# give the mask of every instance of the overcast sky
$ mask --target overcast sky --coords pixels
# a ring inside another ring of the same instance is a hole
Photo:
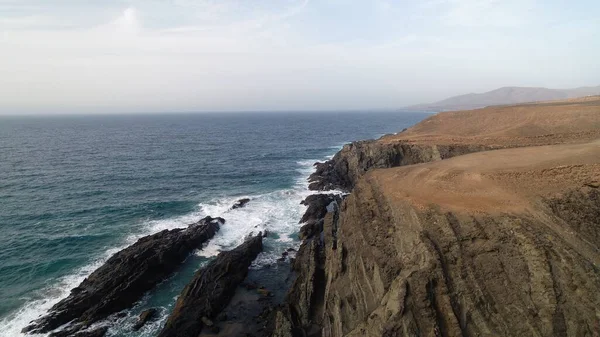
[[[487,91],[502,86],[539,86],[563,88],[600,84],[600,0],[360,0],[251,0],[0,0],[0,113],[209,111],[230,110],[296,110],[390,108],[437,100],[456,94]]]

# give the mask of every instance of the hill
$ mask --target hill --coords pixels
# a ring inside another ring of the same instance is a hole
[[[404,109],[411,110],[442,111],[472,109],[496,105],[516,104],[520,103],[558,100],[588,96],[593,95],[600,95],[600,86],[594,87],[583,87],[572,89],[554,89],[530,87],[505,87],[482,93],[472,93],[451,97],[437,102],[415,105]]]

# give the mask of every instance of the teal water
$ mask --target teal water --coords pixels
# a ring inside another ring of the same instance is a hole
[[[257,267],[273,264],[284,249],[297,245],[298,221],[304,209],[299,203],[308,193],[306,179],[312,171],[312,163],[332,155],[346,142],[377,137],[386,133],[396,132],[428,116],[421,113],[341,112],[337,113],[274,113],[95,116],[0,117],[0,336],[13,337],[31,320],[42,314],[112,254],[143,236],[168,228],[182,227],[206,215],[225,217],[227,223],[207,247],[190,258],[178,273],[144,298],[132,312],[142,307],[155,306],[162,308],[164,318],[175,298],[195,270],[218,251],[238,245],[251,231],[268,230],[273,234],[265,242],[266,250],[255,263]],[[132,334],[126,327],[132,319],[125,318],[121,329],[112,329],[108,336],[153,336],[160,327],[160,321]],[[231,211],[230,206],[240,197],[249,197],[253,200],[244,208]]]

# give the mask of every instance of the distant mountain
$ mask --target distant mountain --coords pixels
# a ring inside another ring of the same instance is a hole
[[[595,95],[600,95],[600,86],[595,87],[583,87],[572,89],[555,89],[528,87],[505,87],[483,93],[473,93],[452,97],[433,103],[416,105],[404,108],[408,110],[425,110],[436,111],[459,110],[473,109],[493,105],[501,105],[522,103],[563,99]]]

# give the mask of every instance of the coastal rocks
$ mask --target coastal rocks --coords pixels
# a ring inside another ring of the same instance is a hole
[[[341,201],[341,197],[339,195],[331,194],[314,194],[305,198],[301,203],[302,204],[308,206],[306,211],[300,221],[300,223],[305,223],[311,221],[317,221],[323,218],[327,212],[327,208],[332,202],[337,201]]]
[[[347,192],[351,191],[357,180],[369,170],[379,168],[388,168],[441,160],[464,154],[494,149],[498,147],[472,144],[448,145],[415,144],[404,142],[383,142],[379,140],[367,140],[346,144],[332,159],[322,163],[315,163],[316,170],[309,178],[309,189],[318,191],[339,190]]]
[[[423,122],[401,137],[389,136],[379,140],[348,144],[329,161],[316,164],[316,172],[311,177],[310,189],[352,191],[336,211],[326,213],[317,229],[307,230],[294,264],[297,277],[284,304],[273,318],[275,337],[317,336],[322,337],[395,336],[598,336],[600,299],[600,193],[598,180],[600,169],[598,141],[565,146],[559,144],[567,139],[563,130],[580,131],[580,127],[559,128],[559,134],[527,135],[532,128],[525,127],[531,120],[527,106],[496,114],[472,113],[472,123],[461,123],[460,113],[439,114],[440,123]],[[544,110],[544,126],[582,119],[578,112],[550,117]],[[511,131],[500,137],[496,131],[502,120]],[[457,128],[462,128],[461,133],[446,137]],[[436,134],[435,127],[444,126],[444,132]],[[483,134],[480,138],[468,136]]]
[[[140,315],[137,322],[134,325],[132,329],[135,331],[139,330],[148,322],[155,319],[159,311],[155,308],[149,308],[151,309],[144,310]]]
[[[303,203],[309,206],[302,219],[308,223],[301,230],[301,238],[303,242],[297,252],[292,267],[296,273],[296,277],[286,297],[285,303],[277,312],[274,318],[274,327],[273,336],[318,336],[321,328],[326,282],[325,266],[327,247],[331,248],[335,235],[336,223],[342,199],[340,195],[315,194],[307,197]],[[307,226],[311,226],[310,231],[302,232]]]
[[[214,325],[210,328],[205,326],[199,337],[271,337],[276,308],[283,302],[285,294],[293,280],[293,276],[290,272],[290,263],[280,263],[275,267],[251,268],[243,283],[239,285],[229,303],[212,321]]]
[[[233,210],[244,207],[247,203],[251,201],[251,199],[247,198],[242,198],[235,202],[233,206],[230,208]]]
[[[52,307],[47,315],[32,322],[23,332],[36,333],[46,333],[70,322],[81,329],[107,317],[112,314],[127,308],[140,299],[144,293],[173,273],[177,268],[193,250],[198,248],[216,233],[224,222],[223,218],[215,218],[207,217],[183,229],[164,230],[158,233],[141,238],[137,242],[115,254],[89,276],[77,287],[71,290],[70,295]]]
[[[300,223],[304,223],[299,232],[299,237],[301,240],[305,240],[322,231],[323,223],[323,219],[328,211],[328,206],[335,202],[339,204],[342,200],[341,195],[329,194],[316,194],[306,197],[301,203],[304,205],[309,206],[300,221]]]
[[[470,214],[440,211],[434,207],[416,207],[408,202],[389,202],[389,192],[376,183],[361,179],[345,203],[345,208],[340,214],[337,251],[327,249],[325,267],[327,283],[324,308],[322,312],[322,336],[522,336],[526,335],[549,336],[593,336],[598,326],[597,309],[600,304],[600,283],[599,254],[577,238],[581,234],[597,238],[598,218],[592,218],[600,209],[600,202],[595,195],[574,192],[550,201],[554,214],[542,206],[532,214]],[[561,233],[563,221],[572,225],[573,234]],[[590,210],[580,213],[584,206]]]
[[[263,248],[262,241],[263,237],[260,232],[257,236],[248,238],[246,242],[231,251],[222,252],[205,267],[196,272],[193,278],[184,289],[178,299],[176,304],[163,329],[158,336],[163,337],[197,337],[201,332],[207,320],[213,322],[215,318],[227,305],[233,296],[236,289],[246,277],[250,265]]]

